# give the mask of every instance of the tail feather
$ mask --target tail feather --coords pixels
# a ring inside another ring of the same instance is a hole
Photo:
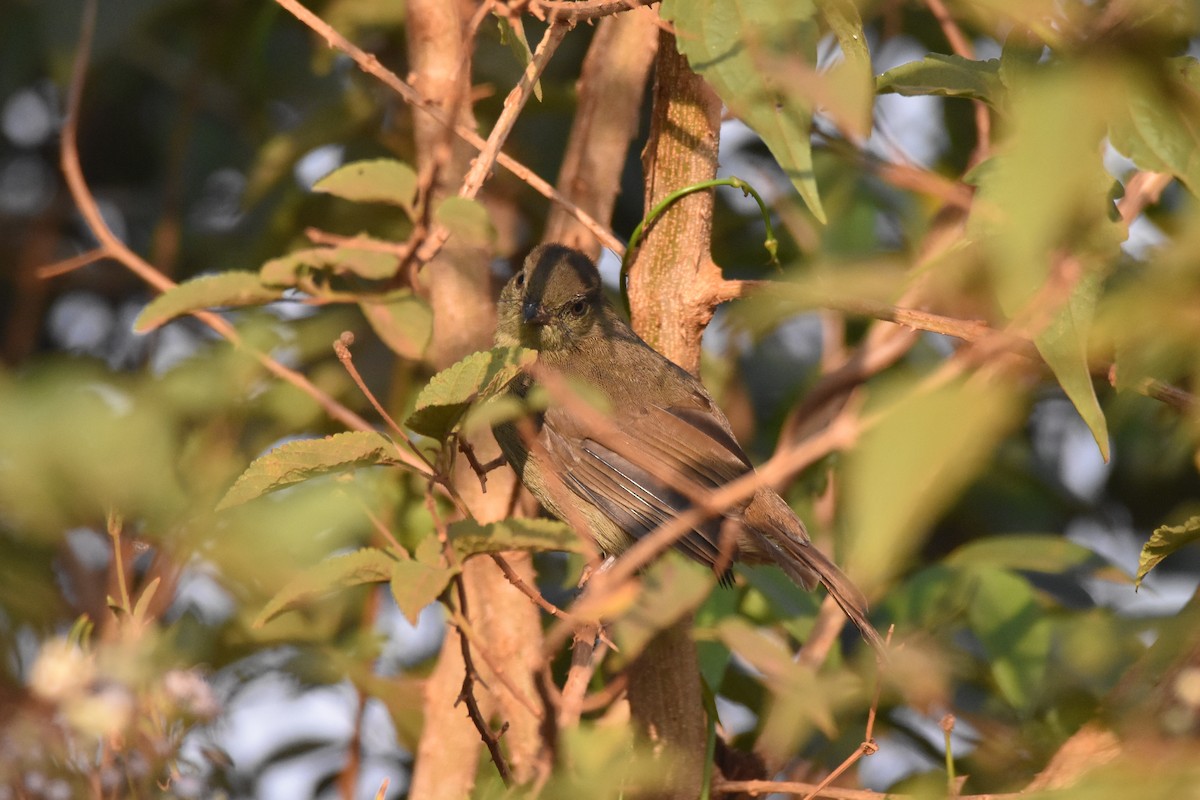
[[[886,645],[882,637],[867,617],[868,606],[866,598],[845,573],[813,545],[787,541],[782,548],[787,557],[778,561],[786,574],[798,583],[810,587],[814,573],[818,581],[825,586],[830,595],[859,630],[862,636],[881,658],[886,659]]]

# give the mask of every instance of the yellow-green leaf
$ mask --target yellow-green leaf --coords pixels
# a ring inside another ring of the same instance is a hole
[[[906,63],[888,70],[876,78],[876,90],[881,93],[895,93],[907,96],[931,95],[970,98],[996,105],[1004,90],[999,76],[1000,60],[977,61],[964,58],[960,56],[931,53],[920,60]]]
[[[339,247],[321,247],[304,249],[268,261],[261,267],[259,276],[262,283],[280,286],[295,286],[302,277],[313,271],[329,270],[334,274],[342,275],[350,273],[369,280],[384,280],[393,276],[398,268],[399,260],[395,254],[374,250],[343,246]]]
[[[1141,551],[1135,585],[1139,587],[1146,575],[1166,557],[1187,544],[1200,540],[1200,516],[1194,516],[1181,525],[1175,526],[1161,526],[1155,530]]]
[[[332,557],[306,570],[287,583],[267,604],[252,624],[257,629],[276,616],[306,603],[315,598],[339,589],[372,582],[385,582],[391,579],[393,566],[398,562],[384,551],[372,548],[365,548],[355,552]]]
[[[410,291],[403,291],[386,297],[365,299],[358,305],[374,331],[391,350],[402,357],[414,360],[420,359],[424,353],[432,333],[432,312],[428,304]]]
[[[275,301],[282,297],[283,291],[276,287],[264,286],[257,273],[242,271],[231,271],[212,275],[206,275],[179,284],[155,298],[140,312],[134,323],[134,330],[140,333],[146,333],[179,316],[207,308],[259,305]]]
[[[321,438],[288,442],[252,462],[227,492],[218,505],[216,510],[223,510],[249,501],[270,492],[319,476],[365,466],[397,464],[395,443],[380,433],[354,431]]]
[[[806,72],[814,72],[819,31],[813,0],[789,0],[775,3],[768,0],[663,0],[661,15],[675,24],[677,46],[691,67],[711,85],[728,108],[754,130],[763,140],[818,221],[826,221],[813,170],[811,139],[813,101],[789,82],[780,79],[780,64],[799,57]]]
[[[414,560],[396,560],[393,564],[390,580],[391,591],[399,608],[409,622],[416,626],[420,611],[440,596],[457,570],[453,568],[431,565]]]
[[[488,211],[480,202],[467,198],[452,196],[442,201],[434,211],[434,220],[448,229],[451,235],[455,237],[463,244],[474,247],[487,247],[495,240],[495,233]]]
[[[530,363],[535,357],[535,351],[517,347],[500,347],[474,353],[435,375],[418,395],[413,413],[405,423],[418,433],[438,439],[444,439],[459,421],[473,401],[483,399],[501,389],[519,373],[523,365]]]
[[[414,205],[419,181],[414,170],[406,164],[392,159],[376,159],[353,162],[340,167],[316,182],[313,187],[314,191],[332,194],[347,200],[358,202],[381,202],[397,206],[405,210],[411,218],[414,214]]]
[[[452,522],[448,529],[448,535],[459,558],[464,559],[480,554],[513,551],[544,552],[549,551],[563,551],[580,552],[582,548],[577,536],[567,524],[556,520],[520,518],[515,517],[482,525],[471,518]]]

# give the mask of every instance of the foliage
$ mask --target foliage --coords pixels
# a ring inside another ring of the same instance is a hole
[[[790,458],[815,439],[827,446],[780,482],[816,540],[868,594],[877,626],[895,625],[893,658],[879,671],[851,632],[822,640],[828,613],[773,568],[737,566],[733,587],[670,555],[594,604],[607,623],[583,721],[558,731],[541,796],[608,797],[664,779],[618,701],[624,670],[660,630],[693,614],[704,682],[717,700],[723,741],[787,772],[804,760],[825,774],[856,749],[876,701],[881,754],[860,764],[859,781],[873,789],[943,791],[948,760],[973,793],[1023,790],[1085,724],[1119,732],[1121,752],[1068,783],[1061,797],[1182,796],[1196,782],[1191,760],[1168,757],[1200,734],[1200,699],[1176,670],[1199,646],[1193,633],[1200,426],[1194,399],[1200,355],[1198,244],[1200,65],[1192,56],[1200,21],[1188,3],[955,3],[943,22],[926,6],[823,0],[663,1],[680,49],[732,115],[728,168],[752,179],[771,208],[783,275],[763,266],[761,217],[721,194],[712,253],[726,277],[775,282],[721,312],[705,374],[755,461]],[[167,783],[178,796],[265,795],[272,771],[304,756],[323,756],[312,794],[338,783],[344,795],[403,794],[426,723],[422,703],[445,624],[461,630],[477,663],[488,657],[488,601],[463,609],[458,583],[470,565],[515,552],[535,554],[531,589],[564,609],[521,654],[561,692],[573,661],[561,644],[583,620],[569,618],[589,551],[565,523],[522,515],[474,519],[462,496],[478,488],[465,454],[495,420],[525,420],[548,400],[532,391],[522,406],[500,392],[534,362],[531,350],[495,347],[439,361],[446,323],[429,275],[472,254],[505,275],[545,224],[548,207],[515,175],[497,170],[479,195],[433,197],[424,163],[411,132],[422,114],[272,3],[124,3],[102,13],[78,123],[84,175],[124,242],[178,283],[153,296],[127,279],[117,256],[37,280],[33,269],[93,246],[54,170],[78,4],[52,0],[1,9],[0,211],[5,365],[0,378],[0,782],[14,796],[151,796]],[[371,707],[385,710],[396,740],[362,753],[358,734],[286,730],[259,756],[224,731],[263,684],[345,692],[356,731]],[[503,151],[549,179],[565,156],[584,52],[597,33],[579,23],[539,77]],[[473,29],[469,104],[486,135],[547,27],[532,4],[495,4]],[[404,5],[328,0],[312,10],[402,76],[412,63]],[[947,145],[921,165],[891,118],[919,96]],[[635,168],[645,133],[630,147],[624,189],[606,225],[626,237],[643,214]],[[504,792],[492,761],[463,758],[481,797]],[[329,346],[346,329],[357,334],[350,371]],[[935,722],[951,712],[958,720],[950,756]],[[442,235],[446,259],[422,267],[423,248]],[[870,766],[901,750],[919,754],[891,771]],[[485,724],[499,730],[511,708],[489,704]],[[888,49],[908,54],[886,70],[878,59]],[[488,692],[508,673],[486,664]]]

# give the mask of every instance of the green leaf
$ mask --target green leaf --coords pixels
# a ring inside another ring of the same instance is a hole
[[[502,43],[506,43],[524,70],[533,61],[533,52],[529,45],[521,18],[514,15],[511,19],[499,13],[495,14]],[[535,82],[533,89],[535,96],[540,103],[543,99],[540,80]]]
[[[944,558],[944,563],[954,567],[983,566],[1001,567],[1006,569],[1052,573],[1059,573],[1087,565],[1104,563],[1091,550],[1056,534],[1006,534],[987,537],[970,542],[957,548]]]
[[[448,534],[459,558],[463,560],[475,555],[511,551],[524,551],[535,552],[558,551],[581,552],[582,548],[577,536],[567,524],[556,520],[521,518],[514,518],[483,524],[471,519],[458,520],[449,525]]]
[[[521,368],[535,359],[535,351],[517,347],[498,347],[490,350],[473,353],[434,376],[418,395],[413,413],[405,423],[416,432],[443,441],[476,399],[484,399],[502,389],[520,372]]]
[[[1140,82],[1128,91],[1128,108],[1126,114],[1118,116],[1109,128],[1113,146],[1134,161],[1140,169],[1170,173],[1180,179],[1193,194],[1200,194],[1200,64],[1193,58],[1171,59],[1167,75]]]
[[[200,310],[217,307],[235,307],[265,304],[280,299],[283,293],[279,288],[264,286],[257,273],[242,271],[231,271],[218,274],[202,276],[182,283],[168,290],[151,301],[138,315],[133,325],[135,332],[146,333],[155,329],[173,318]]]
[[[1139,559],[1139,565],[1134,585],[1139,587],[1148,572],[1166,557],[1182,547],[1200,539],[1200,516],[1196,516],[1177,526],[1161,526],[1154,531],[1142,550]]]
[[[415,213],[414,203],[418,187],[418,179],[414,170],[406,164],[392,159],[377,159],[353,162],[340,167],[316,182],[313,187],[314,191],[327,193],[355,202],[381,202],[401,207],[411,218]]]
[[[395,444],[385,436],[376,432],[360,432],[356,431],[315,439],[288,442],[252,462],[228,491],[217,506],[218,511],[241,504],[270,492],[319,476],[365,466],[397,464]]]
[[[655,562],[642,574],[642,584],[632,605],[608,624],[608,633],[619,649],[620,663],[630,663],[642,652],[651,639],[700,605],[710,593],[716,581],[711,571],[675,553],[671,553]]]
[[[280,286],[296,286],[300,279],[315,270],[328,270],[337,275],[354,274],[369,280],[383,280],[393,277],[400,261],[397,256],[390,253],[344,246],[303,249],[268,261],[261,267],[259,275],[261,283]]]
[[[983,644],[992,674],[1002,694],[1015,709],[1029,712],[1045,685],[1045,675],[1051,647],[1051,623],[1038,604],[1033,589],[1026,580],[1008,571],[992,568],[977,570],[974,590],[968,609],[968,618],[972,629]]]
[[[400,560],[394,562],[390,580],[392,594],[400,610],[411,624],[416,625],[420,611],[439,597],[445,589],[451,579],[457,572],[455,568],[432,565],[413,560]]]
[[[399,563],[384,551],[373,548],[364,548],[352,553],[332,557],[306,570],[287,583],[267,604],[252,624],[254,628],[259,628],[280,614],[304,604],[315,598],[339,589],[372,582],[388,582],[391,578],[394,564]]]
[[[814,72],[819,31],[813,0],[789,0],[781,3],[764,0],[664,0],[660,14],[674,23],[677,35],[676,44],[693,69],[711,85],[728,108],[761,137],[816,218],[824,224],[826,220],[813,170],[811,139],[813,101],[799,92],[790,80],[781,79],[779,65],[800,57],[805,72]]]
[[[846,459],[848,529],[847,569],[865,590],[884,583],[904,569],[946,507],[983,467],[994,445],[1011,427],[1017,417],[1017,399],[1004,383],[963,381],[921,391],[904,382],[887,385],[880,402],[882,419],[866,432]]]
[[[495,232],[487,209],[478,201],[467,198],[453,196],[445,199],[436,208],[433,215],[434,220],[448,229],[451,235],[467,246],[478,247],[488,247],[495,241]]]
[[[960,56],[931,53],[920,60],[907,63],[888,70],[876,78],[876,88],[879,93],[896,93],[907,96],[935,95],[949,97],[963,97],[984,101],[995,106],[1005,90],[1000,80],[1000,60],[977,61],[964,58]]]
[[[863,139],[870,136],[875,88],[871,59],[861,18],[857,5],[853,0],[816,0],[819,11],[837,39],[844,59],[832,67],[827,75],[831,85],[829,97],[836,99],[839,122],[846,126],[849,132]]]
[[[1088,358],[1088,335],[1101,287],[1100,275],[1093,271],[1083,276],[1075,286],[1070,298],[1059,311],[1052,322],[1035,337],[1035,345],[1092,433],[1106,463],[1110,456],[1107,422],[1096,395]]]
[[[394,352],[404,358],[418,361],[423,355],[432,334],[432,311],[425,300],[406,290],[379,298],[364,299],[359,304],[360,309],[377,335]]]
[[[863,688],[858,679],[847,670],[834,670],[821,674],[808,665],[796,663],[791,652],[783,641],[763,630],[751,627],[743,618],[731,617],[722,621],[716,629],[719,640],[764,676],[764,681],[771,690],[774,701],[767,705],[756,749],[761,748],[768,758],[785,757],[792,755],[815,726],[830,739],[837,733],[836,712],[862,693]]]

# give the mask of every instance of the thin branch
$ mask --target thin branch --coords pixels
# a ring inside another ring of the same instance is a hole
[[[83,175],[77,145],[79,113],[89,60],[97,6],[96,0],[87,0],[84,6],[80,37],[69,90],[66,114],[60,140],[60,163],[68,188],[84,220],[98,241],[105,256],[117,260],[146,283],[163,293],[177,285],[134,252],[114,234],[105,221]],[[332,418],[353,430],[368,431],[373,429],[365,420],[312,383],[306,376],[285,366],[266,354],[245,345],[235,328],[219,315],[206,311],[197,311],[193,315],[232,344],[246,350],[267,370],[313,399]],[[424,469],[414,464],[409,465],[425,474]]]
[[[597,645],[597,637],[601,626],[593,624],[575,628],[572,661],[562,690],[557,717],[557,722],[560,729],[572,727],[578,723],[582,714],[587,688],[595,671],[607,648],[603,642]]]
[[[34,274],[40,279],[47,279],[63,275],[89,265],[108,256],[107,248],[99,247],[49,265],[39,267]]]
[[[573,24],[583,21],[593,21],[600,18],[656,3],[660,0],[580,0],[576,1],[550,0],[530,0],[530,10],[540,19],[553,22],[567,21]]]
[[[529,586],[515,571],[500,553],[491,553],[491,558],[497,565],[507,580],[540,608],[555,617],[565,620],[572,619],[570,615],[562,609],[546,600],[537,590]]]
[[[486,145],[485,141],[476,131],[457,123],[394,73],[381,65],[375,56],[367,53],[348,40],[296,0],[274,0],[333,47],[348,55],[362,71],[375,77],[411,105],[446,126],[467,143],[481,151]],[[624,247],[609,230],[569,200],[548,183],[522,164],[501,152],[496,155],[496,162],[543,196],[559,204],[569,212],[607,247],[619,254],[624,252]]]

